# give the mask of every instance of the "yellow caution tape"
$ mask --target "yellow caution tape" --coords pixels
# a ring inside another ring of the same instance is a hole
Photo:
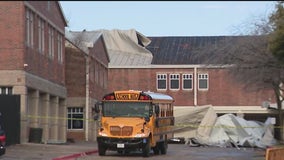
[[[188,124],[177,124],[173,126],[181,128],[183,127],[200,128],[265,128],[265,126],[236,126],[220,125],[215,126],[209,125],[204,125]],[[67,120],[75,120],[90,121],[94,121],[94,119],[78,118],[67,118],[63,117],[49,116],[40,116],[30,115],[26,115],[27,118],[35,118],[46,119],[50,119]],[[273,128],[283,128],[283,126],[273,126]]]
[[[265,126],[237,126],[221,125],[215,125],[217,126],[213,125],[215,126],[209,125],[200,125],[184,124],[176,124],[175,127],[187,127],[198,128],[202,127],[200,128],[265,128]],[[274,126],[273,124],[273,128],[283,128],[283,126]]]
[[[65,120],[75,120],[90,121],[95,121],[93,119],[79,118],[67,118],[63,117],[49,116],[40,116],[30,115],[26,115],[27,118],[33,118],[46,119],[50,119]]]

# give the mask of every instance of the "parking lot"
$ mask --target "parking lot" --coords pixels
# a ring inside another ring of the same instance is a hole
[[[73,158],[80,157],[79,154],[84,154],[85,152],[92,151],[96,151],[97,146],[96,143],[92,142],[77,142],[77,143],[55,144],[46,144],[28,143],[12,145],[7,147],[6,150],[6,154],[0,157],[1,160],[52,160],[57,158],[61,158],[68,157]]]
[[[140,152],[132,152],[128,154],[119,154],[116,152],[111,151],[107,151],[106,156],[99,156],[96,151],[97,147],[96,142],[82,142],[78,143],[74,143],[57,145],[41,144],[28,143],[10,146],[7,147],[6,154],[0,158],[2,160],[59,160],[68,159],[85,160],[98,159],[102,160],[125,159],[133,159],[137,160],[141,159],[145,159]],[[231,148],[209,147],[190,147],[189,145],[181,144],[168,144],[168,151],[166,155],[154,155],[153,153],[146,159],[153,160],[151,159],[171,160],[175,159],[182,160],[234,160],[265,160],[265,150],[257,148]]]

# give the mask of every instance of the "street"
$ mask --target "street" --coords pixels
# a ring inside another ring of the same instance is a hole
[[[115,159],[120,160],[124,159],[143,160],[147,159],[152,160],[218,160],[265,160],[265,150],[258,148],[231,148],[209,147],[190,147],[189,145],[181,144],[168,144],[168,149],[166,155],[154,155],[151,151],[150,157],[144,158],[140,152],[132,152],[128,154],[119,154],[114,151],[107,151],[105,156],[99,156],[97,152],[97,146],[96,142],[76,142],[78,143],[63,144],[59,145],[37,144],[30,143],[15,145],[7,147],[6,154],[0,157],[0,160],[62,160],[92,160],[96,159],[105,160],[113,160]],[[90,154],[83,154],[85,153],[92,153]]]
[[[257,148],[231,148],[209,147],[191,147],[187,145],[183,144],[169,144],[168,147],[168,151],[166,155],[154,155],[151,151],[151,153],[150,157],[146,158],[147,159],[152,160],[160,160],[158,159],[165,160],[201,160],[265,160],[265,150]],[[127,159],[139,160],[146,159],[142,156],[140,152],[132,152],[128,154],[120,154],[114,151],[107,151],[105,156],[100,156],[97,154],[90,155],[77,158],[76,160],[89,160],[98,159],[102,160]]]

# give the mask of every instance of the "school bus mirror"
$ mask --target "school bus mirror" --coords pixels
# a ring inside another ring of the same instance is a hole
[[[160,109],[158,104],[155,104],[155,113],[157,116],[160,112]]]
[[[150,117],[149,116],[145,116],[144,118],[146,122],[149,122],[150,121]]]
[[[101,112],[100,111],[100,106],[103,104],[101,102],[97,102],[94,107],[94,111],[97,113]]]

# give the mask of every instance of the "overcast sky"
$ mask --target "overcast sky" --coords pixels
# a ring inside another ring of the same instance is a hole
[[[232,35],[236,34],[238,28],[242,27],[250,21],[261,18],[267,17],[274,9],[274,5],[276,1],[195,1],[60,1],[65,17],[68,22],[67,30],[78,31],[86,30],[113,29],[119,29],[123,30],[134,29],[146,36],[209,36]]]

